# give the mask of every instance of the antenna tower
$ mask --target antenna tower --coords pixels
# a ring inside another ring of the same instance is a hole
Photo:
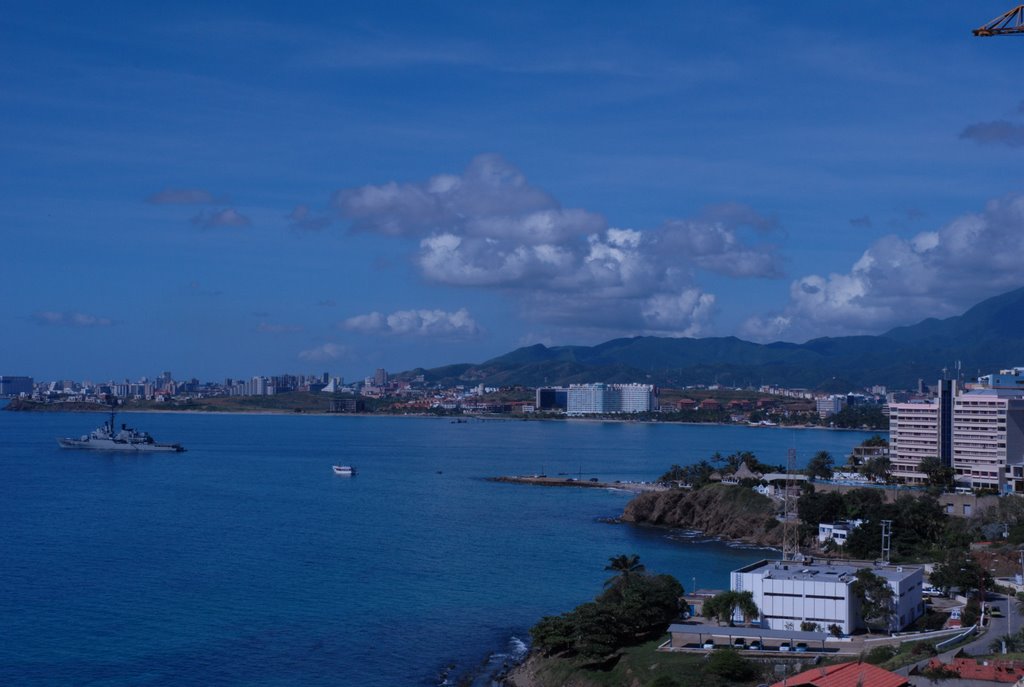
[[[793,560],[799,552],[794,527],[791,509],[792,474],[795,468],[796,448],[789,448],[787,456],[787,467],[784,498],[783,560]]]
[[[1011,35],[1024,33],[1024,5],[1019,5],[980,27],[971,31],[975,36],[986,37],[1001,35]]]
[[[882,532],[882,542],[881,546],[882,552],[882,559],[885,564],[890,563],[891,544],[892,522],[891,520],[881,520]]]

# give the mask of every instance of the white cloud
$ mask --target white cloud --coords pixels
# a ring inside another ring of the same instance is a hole
[[[462,308],[454,312],[448,312],[441,310],[404,310],[385,315],[378,312],[374,312],[349,318],[342,323],[342,327],[348,330],[368,334],[379,334],[449,338],[472,338],[480,333],[479,327],[466,308]]]
[[[517,300],[529,318],[555,326],[571,326],[617,334],[657,331],[683,336],[708,328],[715,297],[702,291],[695,281],[701,269],[735,277],[777,278],[783,273],[776,248],[763,242],[747,243],[740,232],[762,235],[775,229],[778,223],[737,202],[711,206],[695,219],[670,221],[651,231],[609,227],[601,215],[582,209],[564,209],[546,192],[529,184],[521,172],[497,155],[483,155],[472,160],[462,175],[440,174],[419,183],[391,183],[337,191],[334,204],[355,230],[416,239],[419,248],[412,261],[426,280],[442,285],[498,289]]]
[[[327,342],[317,347],[299,352],[298,357],[303,360],[311,362],[319,362],[338,359],[344,356],[348,353],[348,349],[344,346],[334,343]]]
[[[743,334],[758,341],[785,336],[795,340],[810,336],[873,333],[928,317],[946,317],[958,314],[978,301],[1020,286],[1022,281],[1020,265],[1024,263],[1024,193],[988,201],[983,211],[957,217],[937,231],[924,231],[907,238],[891,235],[875,241],[853,264],[849,272],[805,276],[791,283],[789,305],[781,312],[767,318],[753,318],[744,325]]]
[[[238,227],[248,227],[251,223],[250,219],[233,208],[227,208],[215,211],[211,210],[202,212],[197,215],[191,220],[194,225],[204,228]]]
[[[314,214],[308,206],[301,204],[295,206],[291,212],[285,217],[290,220],[290,228],[294,230],[315,232],[323,230],[330,224],[331,220],[328,216]]]
[[[45,311],[33,313],[33,319],[39,324],[44,325],[88,328],[93,327],[106,327],[114,324],[112,319],[79,312]]]

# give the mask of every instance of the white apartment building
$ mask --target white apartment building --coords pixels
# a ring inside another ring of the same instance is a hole
[[[886,580],[893,592],[895,606],[890,625],[892,629],[899,630],[909,625],[925,612],[922,597],[923,568],[912,566],[879,565],[869,562],[804,562],[763,560],[731,572],[731,590],[736,591],[750,591],[761,613],[760,624],[768,629],[785,630],[799,630],[802,622],[813,622],[826,632],[831,625],[838,625],[846,635],[864,626],[859,604],[851,590],[857,571],[866,567]]]
[[[989,488],[1004,492],[1010,491],[1019,492],[1023,489],[1020,478],[1024,464],[1024,398],[1020,391],[1008,389],[975,389],[956,398],[953,407],[952,466],[956,474],[957,482],[975,488]]]
[[[818,539],[819,543],[823,544],[827,541],[831,540],[837,545],[844,546],[851,532],[863,524],[862,518],[850,521],[841,521],[833,523],[819,523]]]
[[[889,405],[890,433],[890,441],[889,456],[894,476],[910,484],[926,482],[926,477],[919,469],[920,461],[925,457],[939,457],[939,426],[940,406],[938,401],[897,403]]]
[[[595,414],[630,413],[647,412],[657,409],[656,389],[653,385],[635,384],[611,384],[598,383],[594,384],[570,385],[567,391],[566,402],[566,414],[572,416]]]
[[[831,415],[837,414],[844,409],[847,403],[846,396],[835,395],[831,395],[826,397],[815,398],[816,410],[820,418],[824,419]]]
[[[567,392],[567,415],[603,414],[610,411],[606,410],[606,385],[602,383],[595,384],[570,385]]]
[[[619,412],[626,413],[647,412],[658,409],[657,399],[654,386],[643,384],[634,383],[630,384],[612,385],[617,388],[619,396]]]

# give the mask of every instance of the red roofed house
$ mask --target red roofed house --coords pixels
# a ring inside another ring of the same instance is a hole
[[[978,680],[1005,683],[1015,683],[1024,676],[1024,662],[1011,660],[995,660],[991,659],[979,662],[977,659],[959,657],[954,659],[952,663],[944,664],[935,657],[929,662],[928,669],[935,669],[944,668],[949,671],[956,672],[962,680]]]
[[[849,662],[835,665],[814,668],[790,677],[783,681],[775,683],[770,687],[906,687],[910,684],[907,678],[867,663],[857,662]]]

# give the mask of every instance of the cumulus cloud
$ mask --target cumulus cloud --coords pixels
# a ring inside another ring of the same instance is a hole
[[[96,327],[106,327],[115,324],[111,319],[84,313],[56,311],[40,311],[33,314],[33,318],[38,324],[50,326],[61,326],[87,328]]]
[[[777,229],[777,222],[740,203],[729,203],[709,207],[694,219],[669,221],[651,231],[609,227],[603,216],[584,209],[563,208],[550,194],[530,184],[519,170],[497,155],[483,155],[472,160],[462,175],[440,174],[419,183],[393,183],[342,190],[334,194],[334,204],[355,230],[413,239],[419,246],[412,260],[425,280],[444,285],[500,290],[518,300],[529,317],[546,323],[596,329],[617,333],[658,331],[665,334],[690,335],[706,329],[715,299],[695,283],[700,269],[736,277],[778,278],[783,270],[776,248],[764,241],[765,235]],[[742,234],[751,232],[761,238],[750,244]]]
[[[313,213],[308,206],[300,204],[295,206],[286,218],[290,220],[290,228],[294,230],[303,231],[320,231],[329,226],[331,220],[330,217]]]
[[[206,190],[194,188],[167,188],[151,195],[147,199],[148,203],[160,205],[167,204],[210,204],[216,202],[213,194]]]
[[[343,357],[348,353],[348,349],[344,346],[339,344],[328,342],[314,348],[301,351],[298,355],[300,359],[311,362],[320,362],[334,360]]]
[[[1014,148],[1024,146],[1024,125],[1018,124],[1004,120],[975,123],[968,126],[961,132],[960,138],[974,141],[980,144],[1001,145]]]
[[[366,334],[379,334],[450,338],[472,338],[479,334],[480,328],[465,307],[453,312],[448,312],[441,310],[404,310],[385,315],[378,312],[355,316],[347,319],[342,323],[342,327],[348,330]]]
[[[250,226],[251,222],[250,219],[233,208],[226,208],[215,211],[211,210],[202,212],[195,216],[191,220],[194,225],[205,229],[229,227],[233,227],[237,228]]]
[[[1021,286],[1020,265],[1024,263],[1024,193],[988,201],[982,212],[961,215],[937,230],[920,232],[908,238],[890,235],[875,241],[845,273],[813,274],[796,279],[790,286],[790,303],[783,312],[749,320],[744,327],[743,334],[758,341],[784,337],[797,339],[816,334],[840,335],[877,332],[928,317],[946,317],[958,314],[977,301]]]

